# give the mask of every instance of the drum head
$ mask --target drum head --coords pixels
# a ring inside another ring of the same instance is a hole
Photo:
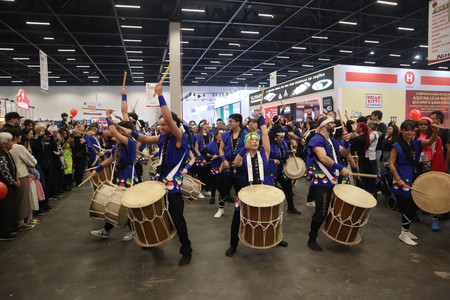
[[[145,207],[154,203],[158,201],[165,195],[167,191],[166,186],[164,183],[157,181],[146,181],[127,189],[127,190],[123,195],[121,200],[123,205],[128,208],[136,208]]]
[[[288,158],[286,163],[283,167],[283,170],[287,177],[291,179],[298,179],[305,175],[306,171],[306,166],[304,162],[301,158],[295,157],[292,157]]]
[[[376,206],[377,202],[375,198],[368,192],[358,187],[347,184],[337,184],[333,189],[334,194],[340,199],[349,204],[362,208],[372,208]]]
[[[238,194],[239,200],[246,204],[250,206],[257,207],[270,207],[281,204],[285,198],[283,191],[279,189],[272,186],[266,185],[251,185],[241,189]]]
[[[441,172],[431,171],[421,175],[413,182],[413,188],[417,189],[418,191],[411,190],[412,198],[419,208],[427,212],[435,214],[441,214],[450,211],[450,198],[449,194],[450,180],[450,175]]]

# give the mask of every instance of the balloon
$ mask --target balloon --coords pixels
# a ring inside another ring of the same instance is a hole
[[[77,109],[73,108],[73,110],[72,108],[70,112],[73,118],[74,117],[77,115]]]
[[[420,118],[421,114],[419,110],[415,109],[414,109],[410,111],[411,118],[414,120],[418,121]]]
[[[2,182],[0,182],[0,200],[4,198],[7,195],[8,191],[7,186]]]

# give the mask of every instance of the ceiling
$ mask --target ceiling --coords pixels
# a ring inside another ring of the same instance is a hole
[[[277,0],[273,1],[219,0],[212,1],[176,0],[0,0],[0,86],[23,85],[39,85],[39,48],[48,55],[48,63],[50,86],[65,85],[122,85],[123,71],[128,71],[127,85],[142,85],[146,82],[157,82],[168,63],[168,29],[170,21],[181,22],[182,32],[182,71],[183,85],[218,86],[255,86],[268,84],[269,72],[278,71],[278,83],[337,64],[409,68],[414,69],[446,70],[450,66],[449,62],[431,66],[427,66],[428,2],[424,0],[387,0],[399,5],[380,4],[375,0]],[[31,25],[26,22],[46,22],[50,25]],[[204,12],[181,11],[186,8],[203,10]],[[140,8],[123,8],[115,5],[132,5]],[[131,29],[125,26],[139,26]]]

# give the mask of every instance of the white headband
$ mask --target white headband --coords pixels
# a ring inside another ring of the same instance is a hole
[[[278,132],[277,135],[280,136],[284,137],[285,136],[285,132]]]
[[[329,117],[324,121],[317,127],[316,131],[318,131],[323,127],[329,123],[334,122],[334,119],[331,117]]]

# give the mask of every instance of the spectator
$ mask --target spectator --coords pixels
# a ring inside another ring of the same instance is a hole
[[[77,186],[82,182],[82,180],[84,172],[84,168],[87,157],[87,150],[85,141],[82,137],[81,132],[80,134],[79,132],[74,134],[74,145],[72,155],[73,153],[73,167],[75,168],[74,177],[75,182]]]
[[[10,112],[5,115],[5,123],[3,127],[0,131],[2,131],[2,132],[8,129],[9,128],[15,128],[13,127],[19,128],[20,126],[20,119],[24,117],[22,116],[21,116],[16,112]]]
[[[376,110],[371,113],[371,120],[375,121],[377,124],[376,132],[377,131],[379,136],[378,141],[378,143],[376,149],[376,170],[377,170],[376,174],[380,177],[383,172],[384,166],[382,163],[382,155],[387,128],[386,123],[385,125],[382,121],[383,114],[380,110]]]
[[[72,148],[74,144],[74,140],[72,136],[70,134],[68,129],[66,128],[60,128],[59,133],[61,135],[62,139],[62,148],[64,155],[65,168],[64,169],[64,178],[63,189],[69,192],[72,188],[73,159],[72,152]]]
[[[25,119],[23,123],[24,129],[30,129],[34,130],[34,127],[35,125],[33,121],[29,119]]]
[[[450,129],[445,128],[441,128],[438,132],[438,136],[439,136],[442,142],[443,146],[443,150],[444,154],[445,164],[447,171],[450,171]],[[433,120],[433,124],[442,125],[443,125],[444,121],[444,113],[441,111],[432,111],[429,116]]]

